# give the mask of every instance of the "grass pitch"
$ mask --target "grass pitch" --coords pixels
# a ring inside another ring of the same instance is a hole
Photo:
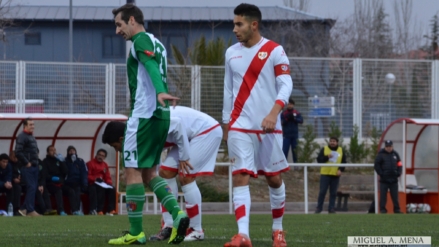
[[[286,237],[288,246],[347,246],[347,236],[432,236],[432,246],[439,246],[439,215],[421,215],[417,214],[409,215],[336,214],[332,215],[324,214],[315,215],[287,214],[284,218],[284,229],[287,233]],[[88,246],[108,246],[108,239],[120,236],[122,231],[127,230],[129,225],[127,215],[121,216],[70,216],[64,217],[58,216],[32,217],[0,217],[0,246],[5,247],[14,246],[73,246],[77,247]],[[234,215],[203,215],[203,221],[206,237],[205,241],[197,242],[182,243],[178,246],[201,246],[205,247],[216,246],[221,246],[237,232],[237,228]],[[271,215],[256,214],[251,216],[250,223],[250,231],[253,247],[271,246],[271,226],[272,222]],[[160,225],[160,215],[145,215],[143,219],[144,232],[148,236],[158,232]],[[166,242],[147,242],[146,246],[168,246]]]

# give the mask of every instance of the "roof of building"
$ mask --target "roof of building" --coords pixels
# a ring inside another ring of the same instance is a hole
[[[164,7],[141,7],[146,21],[229,21],[233,20],[234,15],[233,13],[234,7],[172,7],[168,6]],[[4,14],[4,18],[18,19],[23,20],[69,20],[69,6],[12,6],[8,12]],[[318,17],[305,12],[290,8],[281,6],[260,6],[263,20],[275,21],[282,20],[315,20],[324,21],[329,19]],[[113,20],[112,10],[116,7],[73,6],[72,10],[73,20],[100,21],[109,21]]]

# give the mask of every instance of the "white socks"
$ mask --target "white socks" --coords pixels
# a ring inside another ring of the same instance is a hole
[[[202,200],[200,191],[196,183],[196,181],[190,183],[183,186],[182,187],[182,191],[183,191],[186,203],[186,210],[187,214],[190,219],[190,227],[197,231],[202,231],[202,226],[201,222],[202,212],[201,208],[202,204]]]
[[[278,188],[273,188],[269,187],[270,200],[271,204],[273,223],[272,227],[273,231],[276,230],[283,230],[282,222],[283,218],[285,202],[285,186],[283,182],[282,181],[282,185]]]
[[[164,208],[162,204],[161,203],[162,215],[164,223],[164,224],[162,227],[162,229],[166,227],[171,227],[172,229],[173,223],[172,215]],[[164,179],[168,184],[168,185],[172,191],[172,193],[178,200],[178,187],[177,182],[175,176],[174,178],[168,179]]]
[[[239,233],[244,234],[249,237],[249,219],[251,203],[250,192],[249,187],[247,184],[246,186],[242,186],[236,187],[233,188],[233,199],[235,211],[235,215],[238,226],[238,231]]]

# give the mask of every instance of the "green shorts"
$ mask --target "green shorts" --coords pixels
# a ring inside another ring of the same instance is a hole
[[[142,118],[136,118],[130,117],[127,122],[125,132],[123,147],[123,153],[122,155],[124,166],[128,168],[151,168],[161,163],[161,155],[168,133],[170,124],[170,120],[159,119],[154,117],[148,119]]]

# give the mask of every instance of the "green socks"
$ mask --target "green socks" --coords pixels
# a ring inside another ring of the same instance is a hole
[[[138,183],[140,184],[135,184],[127,185],[126,192],[126,204],[130,226],[130,233],[133,237],[139,235],[142,231],[142,219],[143,215],[142,214],[143,208],[145,201],[145,189],[143,183]]]
[[[167,183],[163,178],[157,176],[153,179],[152,179],[150,183],[150,187],[153,191],[161,203],[172,216],[173,219],[175,220],[180,210],[180,208],[176,199],[172,193],[170,188]]]

